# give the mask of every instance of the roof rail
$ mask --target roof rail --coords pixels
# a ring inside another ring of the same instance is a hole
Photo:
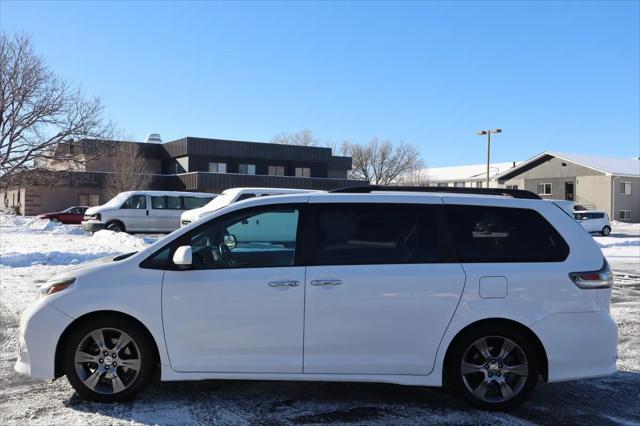
[[[468,194],[489,195],[508,196],[520,199],[542,199],[538,195],[530,191],[524,190],[500,188],[477,188],[455,187],[436,187],[414,186],[393,186],[369,185],[367,186],[349,187],[328,191],[332,193],[352,193],[389,192],[420,192],[443,193],[455,193]]]

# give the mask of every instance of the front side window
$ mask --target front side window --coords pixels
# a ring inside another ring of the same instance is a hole
[[[256,173],[256,168],[255,164],[239,164],[238,171],[239,174],[255,175]]]
[[[310,168],[304,167],[296,167],[295,170],[295,176],[298,177],[310,177]]]
[[[253,198],[257,195],[253,193],[244,193],[246,194],[242,194],[236,199],[236,203],[238,201],[246,200],[245,199]]]
[[[449,255],[440,224],[441,207],[436,205],[382,204],[366,204],[362,203],[350,204],[337,203],[314,206],[315,213],[309,228],[313,230],[313,247],[309,247],[308,260],[310,265],[344,265],[429,263],[447,261]]]
[[[540,195],[552,195],[552,184],[550,183],[538,183],[537,186],[537,194]]]
[[[559,262],[565,260],[569,253],[569,247],[557,231],[536,211],[529,209],[459,205],[449,205],[445,207],[458,257],[462,263],[521,262]]]
[[[226,163],[218,162],[210,162],[209,165],[209,172],[214,173],[226,173],[227,167],[226,168]]]
[[[190,245],[192,249],[193,269],[213,269],[267,267],[279,267],[292,266],[294,262],[299,211],[297,207],[273,206],[267,209],[250,209],[233,214],[229,218],[213,221],[187,235],[180,245]]]
[[[124,203],[121,208],[124,209],[146,209],[146,195],[134,195],[130,197],[124,202]]]
[[[620,182],[619,185],[620,194],[631,195],[631,182]]]
[[[285,174],[285,170],[284,166],[269,166],[268,169],[268,175],[284,176]]]

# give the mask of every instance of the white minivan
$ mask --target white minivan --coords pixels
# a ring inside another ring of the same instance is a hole
[[[259,197],[228,205],[139,251],[78,265],[57,274],[42,286],[42,297],[24,311],[20,324],[17,371],[35,378],[52,379],[65,375],[82,398],[107,402],[129,399],[142,390],[156,373],[164,381],[218,379],[383,382],[407,385],[440,386],[447,383],[469,402],[482,409],[501,410],[514,407],[530,395],[538,380],[556,382],[609,375],[616,371],[617,327],[609,312],[613,275],[597,243],[564,210],[528,191],[456,188],[411,188],[373,186],[339,191]]]
[[[85,212],[82,228],[86,231],[93,232],[103,229],[107,229],[116,232],[126,232],[133,233],[153,232],[166,233],[171,232],[180,227],[180,216],[184,211],[201,207],[205,205],[215,198],[218,194],[190,192],[166,191],[129,191],[120,193],[103,205],[89,208]]]
[[[277,188],[243,187],[226,189],[216,198],[204,206],[191,210],[186,211],[181,215],[180,222],[181,226],[186,226],[192,222],[208,215],[213,212],[230,204],[250,198],[274,195],[315,192],[314,190],[299,189]]]

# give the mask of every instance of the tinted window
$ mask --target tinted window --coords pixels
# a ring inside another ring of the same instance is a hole
[[[209,198],[189,197],[183,197],[184,209],[188,210],[197,208],[202,207],[214,198]]]
[[[123,204],[121,208],[126,209],[146,209],[146,195],[133,195]]]
[[[456,250],[461,262],[552,262],[563,261],[568,255],[569,249],[566,243],[558,233],[540,214],[533,210],[524,209],[459,205],[455,206],[444,206],[448,216]]]
[[[314,215],[310,228],[314,230],[308,263],[315,265],[427,263],[451,260],[443,227],[439,226],[442,206],[430,205],[388,204],[340,204],[314,205]]]
[[[152,209],[163,209],[182,210],[182,202],[180,197],[166,196],[152,196],[151,199]]]
[[[246,194],[241,194],[236,200],[236,202],[255,197],[255,194],[251,193],[244,193]]]
[[[192,246],[193,264],[193,269],[206,269],[290,266],[294,264],[295,250],[299,211],[295,208],[284,208],[279,206],[266,209],[251,209],[239,213],[235,213],[229,218],[214,221],[193,231],[179,245],[186,244]]]

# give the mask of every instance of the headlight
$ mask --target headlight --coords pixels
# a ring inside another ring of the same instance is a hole
[[[56,293],[66,289],[73,284],[76,280],[76,278],[66,278],[62,279],[52,280],[41,287],[41,295],[48,295]]]

